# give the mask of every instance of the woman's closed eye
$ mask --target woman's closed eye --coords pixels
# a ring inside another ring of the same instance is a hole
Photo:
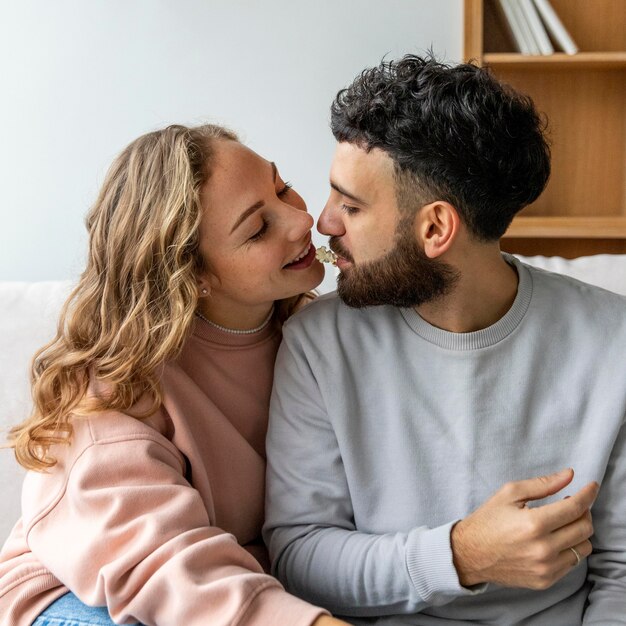
[[[254,242],[258,241],[263,238],[267,231],[269,226],[269,223],[267,219],[263,218],[263,222],[261,228],[253,235],[248,239],[248,242]],[[281,198],[287,194],[292,188],[292,184],[289,182],[285,182],[283,188],[277,192],[277,197]]]
[[[250,242],[254,242],[260,240],[265,234],[266,233],[269,226],[269,222],[264,218],[263,217],[263,222],[261,228],[253,235],[247,240]]]

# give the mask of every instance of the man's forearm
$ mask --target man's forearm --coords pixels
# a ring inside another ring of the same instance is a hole
[[[460,585],[452,561],[450,546],[450,531],[452,523],[435,529],[419,528],[407,533],[375,535],[339,528],[281,528],[270,531],[270,552],[274,554],[274,572],[289,591],[314,603],[323,605],[337,615],[374,616],[415,613],[430,605],[442,605],[460,596],[471,595],[480,590],[470,591]]]

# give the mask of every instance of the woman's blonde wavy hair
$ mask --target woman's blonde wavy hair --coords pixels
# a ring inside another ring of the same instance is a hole
[[[8,445],[13,448],[18,462],[27,469],[46,470],[57,462],[48,452],[51,445],[71,442],[72,429],[70,418],[107,410],[129,411],[144,395],[152,400],[150,408],[134,417],[141,419],[153,413],[162,402],[158,367],[178,356],[190,332],[198,301],[197,275],[207,271],[199,251],[199,229],[202,213],[199,191],[211,175],[215,141],[220,140],[238,141],[236,134],[219,126],[209,124],[191,128],[175,125],[143,135],[129,145],[111,165],[99,195],[86,220],[89,237],[88,265],[62,308],[55,338],[34,355],[31,368],[33,411],[30,417],[10,431]],[[276,311],[281,322],[298,306],[303,295],[279,302]],[[105,382],[107,394],[86,394],[91,379]]]

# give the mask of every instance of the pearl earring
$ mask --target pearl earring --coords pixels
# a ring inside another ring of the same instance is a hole
[[[202,289],[202,293],[205,294],[209,293],[208,292],[207,289]]]

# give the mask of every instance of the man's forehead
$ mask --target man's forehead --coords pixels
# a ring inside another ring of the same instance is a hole
[[[339,142],[336,147],[330,173],[331,181],[341,186],[351,187],[354,192],[357,188],[360,195],[378,196],[389,191],[393,193],[394,185],[393,175],[394,169],[392,160],[386,152],[378,148],[374,148],[368,151],[355,144],[344,142]],[[371,196],[371,200],[377,199]]]

